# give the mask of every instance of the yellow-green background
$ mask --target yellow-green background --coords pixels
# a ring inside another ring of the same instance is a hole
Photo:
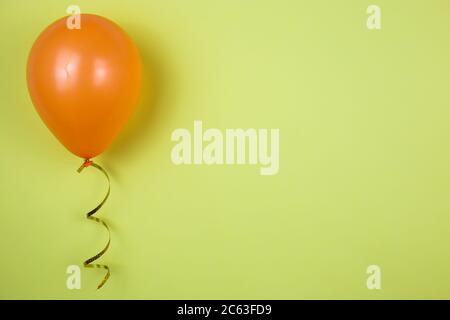
[[[450,5],[448,0],[304,1],[294,0],[40,1],[0,1],[0,179],[0,298],[147,298],[151,299],[282,298],[450,298],[450,89]],[[112,247],[103,260],[112,266],[112,278],[100,292],[94,290],[103,272],[82,269],[82,290],[66,289],[66,266],[79,263],[102,248],[107,238],[103,228],[83,218],[86,210],[96,205],[105,192],[105,180],[93,169],[78,175],[75,170],[82,162],[63,148],[41,122],[30,101],[26,86],[25,69],[28,51],[40,31],[63,14],[70,4],[78,4],[83,12],[101,14],[117,22],[129,33],[141,51],[147,74],[156,78],[158,95],[152,106],[146,92],[139,110],[110,149],[97,159],[112,175],[112,196],[102,212],[112,226]],[[191,128],[195,119],[204,121],[204,127],[231,128],[280,128],[280,173],[275,176],[261,176],[257,166],[174,166],[170,158],[172,130],[182,127]],[[382,31],[369,31],[366,27],[366,7],[374,3],[382,7]],[[373,263],[382,268],[382,291],[369,291],[366,287],[366,268]]]

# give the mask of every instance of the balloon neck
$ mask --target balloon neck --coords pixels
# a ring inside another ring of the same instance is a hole
[[[85,159],[84,163],[83,163],[77,171],[78,172],[80,173],[83,169],[90,166],[93,162],[93,161],[89,159]]]

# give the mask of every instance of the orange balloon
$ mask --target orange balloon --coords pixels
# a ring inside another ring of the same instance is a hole
[[[142,67],[138,51],[132,41],[122,29],[114,23],[100,16],[88,14],[80,14],[80,29],[69,29],[65,18],[58,20],[45,29],[36,40],[28,57],[27,76],[28,88],[34,105],[45,124],[65,147],[77,156],[87,159],[97,156],[107,148],[122,128],[132,113],[138,101],[141,89],[142,77]]]

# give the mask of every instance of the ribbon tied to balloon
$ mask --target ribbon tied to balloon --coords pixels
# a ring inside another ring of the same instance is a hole
[[[100,289],[110,277],[110,268],[104,264],[93,264],[108,250],[110,243],[109,228],[105,221],[93,215],[105,204],[110,192],[110,182],[106,170],[92,160],[106,150],[121,130],[135,109],[141,92],[142,80],[142,66],[138,50],[127,34],[116,24],[106,18],[90,14],[80,14],[80,28],[68,28],[65,17],[53,23],[44,30],[35,41],[29,55],[27,67],[27,80],[28,88],[33,104],[44,123],[55,136],[70,152],[83,159],[83,163],[78,171],[91,167],[98,169],[106,177],[108,184],[106,195],[100,204],[86,214],[87,218],[103,225],[108,232],[108,242],[104,249],[94,256],[84,261],[85,268],[102,268],[106,270],[106,274],[98,286]]]

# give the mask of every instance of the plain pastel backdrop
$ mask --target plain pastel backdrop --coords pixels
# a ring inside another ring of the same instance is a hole
[[[450,298],[450,89],[450,4],[448,0],[348,1],[251,0],[53,1],[1,0],[0,5],[0,145],[3,151],[0,160],[0,298],[119,299],[180,299],[423,298]],[[147,78],[140,107],[114,145],[96,160],[108,170],[112,178],[112,196],[100,213],[112,226],[112,246],[102,260],[112,267],[112,277],[101,291],[95,290],[103,271],[82,269],[82,290],[66,289],[66,268],[98,252],[107,240],[103,228],[85,219],[84,214],[102,198],[106,186],[102,176],[93,169],[77,174],[76,170],[82,161],[71,154],[51,135],[34,110],[27,91],[25,75],[27,56],[35,38],[45,27],[65,14],[68,5],[78,4],[83,12],[102,15],[118,23],[134,40],[140,50]],[[202,120],[205,128],[280,128],[280,172],[274,176],[260,176],[258,166],[175,166],[171,161],[171,132],[177,128],[192,128],[194,120]],[[382,8],[382,30],[372,32],[366,28],[367,8],[372,3]],[[375,263],[382,270],[382,290],[368,290],[366,268]],[[156,97],[150,98],[150,78],[156,82]]]

